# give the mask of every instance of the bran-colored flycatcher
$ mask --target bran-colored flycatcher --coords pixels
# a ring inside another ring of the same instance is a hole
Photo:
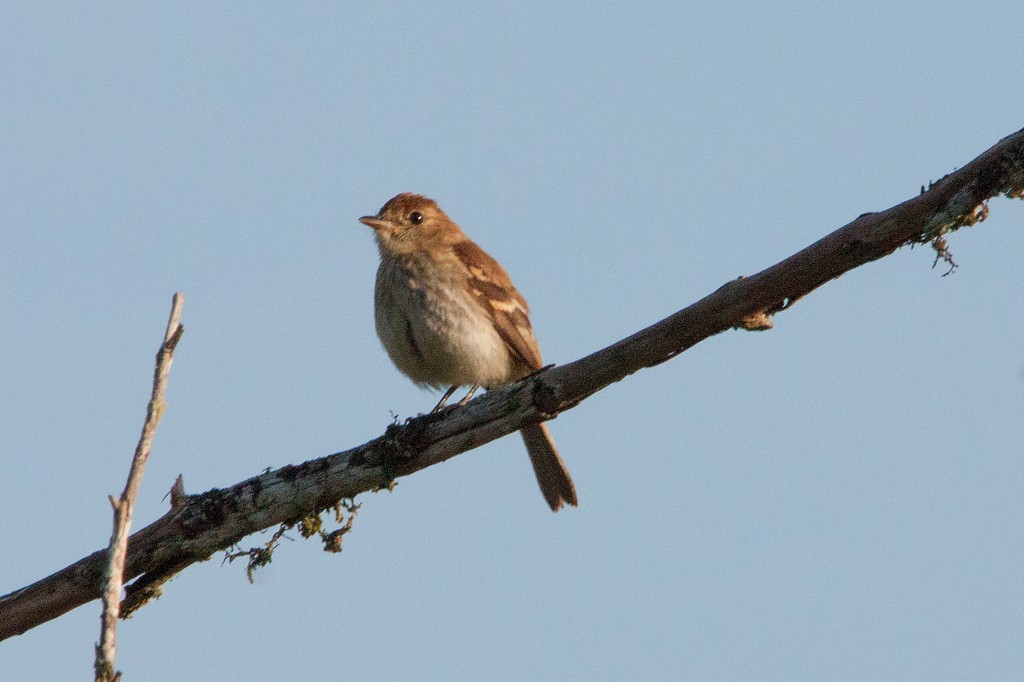
[[[375,281],[375,327],[386,351],[399,370],[418,385],[448,390],[433,411],[440,410],[459,386],[470,386],[465,403],[479,386],[489,389],[516,381],[542,367],[541,354],[530,323],[528,305],[503,267],[471,240],[430,198],[404,192],[389,200],[375,216],[364,216],[358,220],[374,229],[381,260]],[[565,504],[578,505],[574,484],[544,423],[533,424],[520,430],[542,493],[552,510],[557,511]]]

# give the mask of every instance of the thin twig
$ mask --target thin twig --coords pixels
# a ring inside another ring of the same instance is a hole
[[[151,398],[147,407],[147,416],[133,458],[126,485],[119,499],[109,498],[114,511],[114,526],[108,550],[108,558],[105,570],[100,644],[96,646],[95,682],[118,682],[121,678],[120,671],[115,672],[114,665],[116,650],[116,629],[119,613],[125,561],[133,511],[144,469],[150,453],[156,429],[166,407],[164,396],[174,350],[184,330],[179,321],[185,294],[178,292],[173,295],[172,307],[164,339],[157,354]]]

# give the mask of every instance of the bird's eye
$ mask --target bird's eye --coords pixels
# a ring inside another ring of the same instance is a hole
[[[421,224],[423,222],[424,218],[423,214],[417,211],[414,211],[409,214],[409,219],[412,224],[417,225]]]

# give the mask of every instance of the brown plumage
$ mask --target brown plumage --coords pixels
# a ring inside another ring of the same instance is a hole
[[[375,289],[376,330],[387,352],[398,369],[416,383],[436,388],[451,387],[434,410],[440,409],[458,386],[472,387],[464,401],[480,386],[489,389],[515,381],[542,367],[541,353],[530,323],[528,304],[513,284],[504,268],[476,244],[429,198],[404,192],[389,200],[375,216],[364,216],[359,220],[374,229],[381,257]],[[554,512],[565,504],[578,505],[573,482],[544,423],[538,423],[521,430],[543,496]]]

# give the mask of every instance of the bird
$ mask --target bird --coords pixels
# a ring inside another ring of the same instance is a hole
[[[504,268],[464,233],[430,197],[403,192],[387,201],[376,215],[359,217],[359,221],[373,229],[380,256],[374,295],[375,327],[382,345],[398,370],[419,386],[447,390],[431,413],[441,410],[459,387],[471,387],[459,404],[465,404],[479,387],[490,389],[517,381],[543,367],[540,349],[529,318],[529,307]],[[566,505],[579,506],[575,486],[545,423],[529,424],[520,430],[544,500],[554,512]]]

